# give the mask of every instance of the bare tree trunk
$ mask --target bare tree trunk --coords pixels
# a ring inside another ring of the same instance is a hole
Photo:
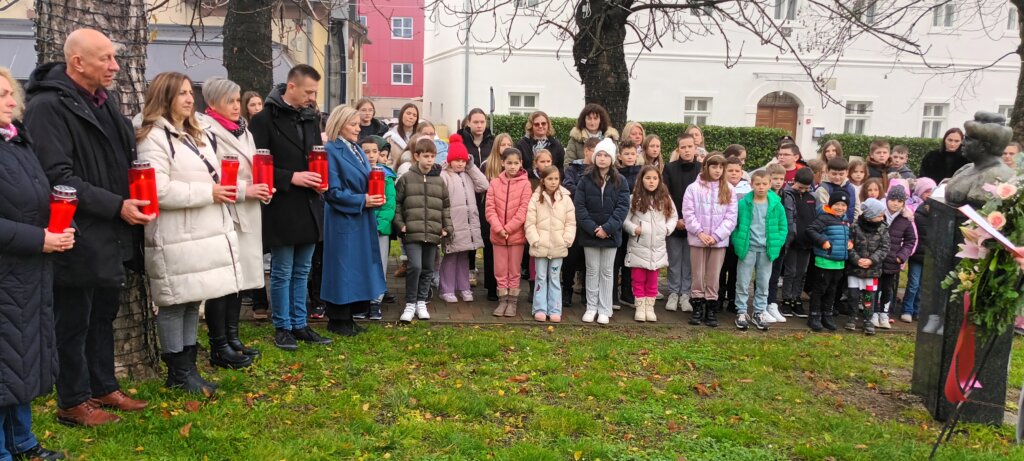
[[[120,69],[111,91],[117,92],[123,113],[129,117],[141,111],[146,87],[145,70],[148,35],[146,0],[110,0],[99,2],[87,0],[35,0],[36,46],[39,64],[64,60],[63,46],[68,33],[83,27],[93,28],[105,34],[119,47],[117,58]],[[115,364],[118,376],[137,379],[155,376],[158,372],[155,327],[147,291],[148,281],[143,273],[127,269],[127,285],[122,292],[119,314],[114,323]]]
[[[1024,0],[1011,0],[1011,3],[1016,6],[1018,25],[1018,31],[1020,39],[1018,44],[1017,53],[1021,60],[1021,71],[1018,78],[1015,101],[1011,114],[1010,126],[1013,130],[1013,139],[1019,142],[1024,142],[1024,28]]]
[[[575,65],[585,88],[585,102],[601,104],[608,112],[613,126],[620,129],[626,124],[630,90],[629,70],[626,64],[623,44],[626,36],[626,25],[630,12],[631,0],[612,0],[608,2],[581,2],[576,11],[575,19],[579,31],[576,35],[573,46]],[[585,4],[590,6],[589,15],[584,9]]]
[[[273,86],[272,37],[272,5],[276,3],[263,0],[233,0],[228,3],[223,32],[223,56],[229,79],[240,85],[242,92],[252,90],[265,96]]]

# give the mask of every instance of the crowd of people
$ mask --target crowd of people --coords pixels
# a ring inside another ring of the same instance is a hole
[[[285,350],[333,342],[310,327],[307,319],[327,317],[326,331],[351,337],[366,329],[354,319],[381,320],[381,304],[397,302],[387,289],[386,274],[393,240],[400,240],[401,262],[395,275],[406,279],[401,321],[426,320],[435,291],[444,302],[473,301],[478,251],[483,251],[483,284],[497,316],[515,316],[525,297],[537,322],[559,322],[580,292],[584,322],[606,324],[622,305],[633,306],[637,322],[657,322],[656,301],[665,298],[665,312],[688,312],[689,324],[716,327],[720,311],[735,311],[735,328],[767,330],[770,324],[803,317],[812,331],[837,330],[837,315],[848,316],[844,328],[872,334],[897,320],[912,322],[917,316],[929,213],[927,201],[935,186],[968,162],[962,154],[963,132],[952,127],[915,175],[907,165],[909,150],[878,139],[859,159],[831,140],[809,161],[790,137],[782,138],[770,163],[747,167],[745,146],[734,144],[721,151],[708,151],[701,128],[693,125],[674,139],[660,139],[635,121],[616,131],[603,107],[587,103],[563,146],[545,112],[530,113],[523,134],[492,133],[483,110],[472,109],[456,134],[443,141],[415,104],[404,105],[393,128],[377,119],[371,99],[335,108],[324,121],[316,105],[320,76],[314,68],[298,64],[265,98],[221,77],[201,85],[207,109],[196,113],[193,83],[184,73],[162,72],[148,85],[143,112],[132,121],[122,115],[116,95],[107,91],[119,69],[113,43],[96,30],[80,29],[67,36],[64,62],[43,64],[34,71],[24,93],[8,71],[0,68],[0,252],[0,311],[6,319],[0,343],[13,353],[0,357],[0,416],[5,434],[0,459],[60,459],[63,455],[41,447],[31,431],[31,400],[57,387],[57,420],[68,425],[95,426],[119,421],[117,412],[141,411],[148,403],[123,393],[114,375],[113,323],[129,270],[146,271],[168,388],[211,394],[218,386],[200,375],[196,363],[201,308],[209,331],[209,363],[226,368],[247,368],[260,353],[239,340],[239,316],[243,298],[250,300],[258,318],[271,311],[275,346]],[[73,225],[52,229],[51,190],[77,194]],[[132,192],[131,168],[152,168],[156,194],[146,200]],[[309,165],[314,152],[323,152],[328,168],[316,172]],[[1013,167],[1022,148],[1011,142],[1003,159]],[[896,288],[902,271],[908,272],[905,296],[898,303]],[[265,253],[269,254],[269,298],[264,286]],[[662,268],[666,270],[667,294],[658,291]],[[237,172],[224,168],[225,160],[237,161]],[[520,293],[526,277],[530,293]]]

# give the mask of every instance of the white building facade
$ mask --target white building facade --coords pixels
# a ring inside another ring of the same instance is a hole
[[[821,133],[854,133],[874,135],[941,137],[947,128],[961,125],[980,109],[1010,113],[1021,63],[1015,54],[991,64],[1020,45],[1016,10],[1005,0],[936,0],[935,6],[923,9],[910,37],[927,50],[926,58],[932,66],[952,65],[942,70],[927,67],[920,57],[906,54],[898,59],[892,48],[871,37],[861,37],[847,47],[827,82],[829,93],[843,104],[826,103],[792,55],[783,54],[733,25],[727,29],[734,59],[739,45],[743,55],[730,67],[726,67],[726,42],[721,35],[696,35],[684,42],[662,37],[663,46],[640,54],[636,45],[626,45],[627,62],[632,68],[628,119],[642,121],[682,122],[726,126],[772,126],[789,130],[806,153],[815,150]],[[534,35],[531,28],[544,16],[520,8],[512,28],[495,27],[512,15],[515,8],[507,5],[490,18],[480,17],[472,27],[468,42],[466,28],[436,20],[426,31],[423,116],[438,123],[454,124],[472,107],[489,108],[492,88],[495,114],[522,113],[540,109],[552,116],[576,117],[584,104],[584,92],[574,67],[571,42],[561,40],[552,28]],[[778,8],[767,10],[795,38],[830,33],[800,20],[810,6],[803,0],[778,0]],[[494,34],[532,40],[510,54],[491,38]],[[976,73],[950,72],[987,67]],[[536,0],[518,3],[537,4]]]

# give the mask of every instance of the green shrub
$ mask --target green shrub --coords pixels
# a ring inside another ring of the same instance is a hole
[[[906,145],[910,151],[908,165],[915,174],[919,171],[921,161],[925,154],[938,148],[942,141],[938,139],[908,137],[876,136],[849,134],[827,134],[819,140],[819,149],[826,141],[835,139],[843,146],[844,155],[848,158],[852,156],[859,156],[866,160],[869,154],[870,144],[877,139],[886,139],[892,148],[898,145]]]
[[[740,144],[747,148],[747,156],[746,165],[751,169],[764,165],[776,154],[777,140],[788,133],[783,129],[756,127],[737,127],[703,126],[707,151],[721,151],[731,144]],[[658,122],[641,122],[647,134],[656,134],[661,138],[663,155],[667,160],[675,146],[675,138],[689,126],[682,123]],[[508,132],[516,141],[523,136],[527,117],[523,115],[494,115],[492,122],[492,130],[495,134]],[[569,134],[576,122],[576,118],[554,117],[550,121],[556,132],[556,136],[563,145],[568,144]]]

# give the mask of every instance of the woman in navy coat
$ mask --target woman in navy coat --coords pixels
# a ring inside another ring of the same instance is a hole
[[[46,230],[49,218],[49,184],[23,127],[12,120],[21,108],[19,87],[7,69],[0,67],[0,320],[0,403],[0,426],[4,432],[0,443],[0,459],[18,458],[64,459],[62,455],[42,448],[32,432],[31,401],[52,391],[57,371],[57,357],[54,333],[52,260],[45,254],[70,250],[74,243],[73,230],[54,234]]]
[[[344,336],[353,336],[362,330],[352,320],[352,312],[364,312],[368,310],[370,301],[383,294],[386,288],[377,236],[376,209],[385,203],[383,195],[368,196],[368,181],[371,168],[366,155],[356,143],[360,132],[360,120],[358,112],[351,107],[339,106],[331,113],[326,126],[327,139],[333,140],[325,145],[329,164],[329,188],[325,195],[323,278],[320,296],[327,304],[328,330]]]

